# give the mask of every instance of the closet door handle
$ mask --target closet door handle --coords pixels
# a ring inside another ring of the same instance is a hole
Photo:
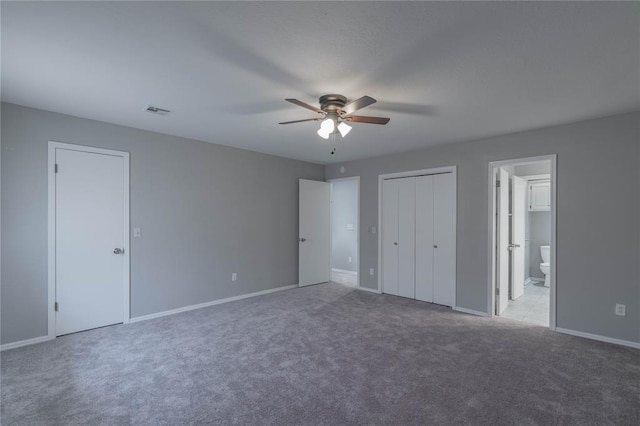
[[[398,246],[398,242],[394,242],[394,246]]]
[[[438,245],[433,245],[434,248],[438,248]]]

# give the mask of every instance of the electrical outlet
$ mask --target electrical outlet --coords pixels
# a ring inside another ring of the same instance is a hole
[[[620,304],[616,304],[615,307],[615,311],[616,315],[621,316],[625,316],[626,314],[626,305]]]
[[[348,263],[352,263],[352,257],[348,257]]]
[[[233,282],[237,281],[237,273],[234,272],[234,274],[233,272],[231,278]]]
[[[372,277],[375,273],[374,268],[370,268],[369,271],[369,273]]]

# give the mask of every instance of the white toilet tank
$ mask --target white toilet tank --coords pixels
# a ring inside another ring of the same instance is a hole
[[[549,263],[550,261],[550,246],[548,245],[541,245],[540,247],[540,251],[543,264],[544,263]]]

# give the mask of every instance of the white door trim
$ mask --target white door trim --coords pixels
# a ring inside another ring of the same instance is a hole
[[[357,205],[356,216],[358,220],[356,231],[356,239],[357,243],[356,247],[357,259],[356,288],[360,288],[361,263],[360,242],[360,226],[361,222],[360,213],[360,176],[352,176],[354,177],[349,177],[332,179],[328,179],[327,182],[331,183],[335,182],[344,181],[355,180],[357,183]],[[330,246],[332,249],[333,223],[333,216],[331,213],[330,227]],[[333,190],[332,188],[331,197],[331,203],[333,200]],[[332,263],[331,265],[332,270],[334,270]],[[331,208],[331,212],[334,210]],[[332,255],[330,260],[332,261]]]
[[[454,248],[456,267],[454,271],[454,280],[455,284],[453,305],[452,307],[455,311],[457,308],[457,165],[427,169],[399,172],[378,175],[378,226],[377,230],[378,236],[378,266],[377,277],[378,285],[377,289],[378,293],[382,293],[382,243],[383,245],[382,236],[382,198],[383,190],[382,192],[383,180],[388,179],[410,177],[448,173],[453,173],[454,185],[456,193],[453,204],[455,220],[455,225],[453,234]]]
[[[496,180],[493,172],[495,167],[502,167],[512,165],[519,165],[544,161],[551,161],[551,214],[550,265],[550,315],[549,328],[556,331],[556,276],[557,264],[556,260],[557,244],[556,230],[557,210],[557,154],[551,154],[542,156],[521,158],[499,161],[493,161],[488,164],[488,228],[489,232],[488,239],[488,290],[487,311],[490,317],[495,316],[495,287],[496,283],[495,266],[496,261],[494,248],[496,243],[495,236],[495,230],[496,224],[494,211],[496,198]]]
[[[124,305],[124,312],[123,323],[128,323],[130,319],[130,241],[129,237],[130,215],[129,201],[130,191],[129,153],[73,144],[49,141],[48,146],[48,261],[48,338],[53,340],[56,336],[55,317],[55,305],[56,284],[55,280],[56,272],[56,252],[55,248],[56,234],[55,202],[56,198],[55,173],[55,150],[59,148],[76,151],[122,157],[124,161],[124,249]]]

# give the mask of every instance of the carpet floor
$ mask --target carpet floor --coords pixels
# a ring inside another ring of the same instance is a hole
[[[640,350],[554,333],[543,327],[505,319],[480,318],[435,305],[391,296],[377,295],[332,283],[285,291],[142,322],[103,328],[66,336],[44,343],[6,351],[1,354],[1,417],[3,425],[119,425],[242,424],[253,425],[444,424],[513,425],[517,424],[640,425]]]

